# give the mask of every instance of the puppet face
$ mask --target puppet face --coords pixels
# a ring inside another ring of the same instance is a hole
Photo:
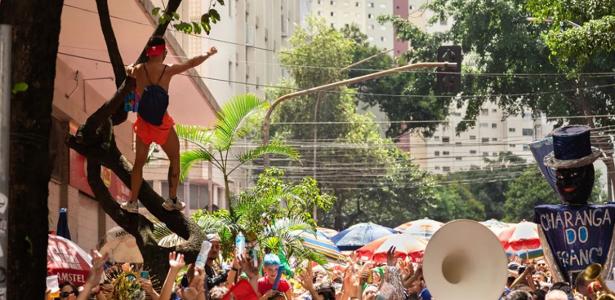
[[[575,205],[586,205],[590,196],[594,182],[594,168],[592,164],[578,168],[564,169],[556,169],[556,186],[561,198],[566,204]]]

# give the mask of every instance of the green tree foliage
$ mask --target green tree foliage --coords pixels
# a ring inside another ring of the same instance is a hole
[[[229,176],[245,163],[255,160],[267,154],[272,154],[284,156],[294,159],[298,159],[298,152],[280,142],[276,142],[254,148],[238,154],[232,153],[232,147],[250,133],[251,118],[257,117],[259,112],[266,106],[266,102],[251,94],[235,96],[225,104],[218,113],[217,123],[213,129],[187,125],[176,125],[177,136],[194,144],[196,148],[181,153],[180,162],[180,177],[182,181],[188,176],[190,170],[195,163],[206,161],[210,162],[222,172],[225,185],[225,201],[232,212],[232,206],[229,185]]]
[[[482,221],[486,220],[485,205],[476,199],[472,192],[469,190],[468,185],[466,185],[454,182],[452,183],[441,186],[436,189],[436,201],[430,204],[428,215],[433,219],[443,222],[447,222],[456,219],[470,219],[478,221]]]
[[[312,167],[316,167],[316,178],[323,189],[331,192],[337,199],[331,210],[322,210],[319,214],[319,224],[340,229],[361,221],[370,221],[389,226],[395,226],[413,219],[426,216],[427,206],[434,199],[431,178],[410,161],[409,157],[398,149],[391,139],[382,138],[372,116],[356,112],[356,89],[344,87],[338,89],[310,95],[285,102],[275,113],[272,131],[276,139],[286,139],[304,147],[299,147],[304,160],[302,165],[277,164],[288,169],[287,174],[291,177],[300,178],[313,173]],[[355,41],[344,37],[342,33],[333,29],[320,20],[308,19],[306,28],[297,29],[290,40],[291,48],[282,53],[280,60],[287,66],[291,76],[285,83],[289,90],[270,91],[270,98],[274,99],[294,89],[303,89],[348,78],[348,72],[342,69],[352,63],[357,45]],[[315,120],[322,122],[339,122],[329,125],[293,124],[288,122],[311,122]],[[313,145],[314,129],[317,129],[318,147]],[[316,119],[314,114],[317,101],[320,105]],[[315,148],[317,153],[316,161],[311,159]],[[314,68],[305,66],[319,66]]]

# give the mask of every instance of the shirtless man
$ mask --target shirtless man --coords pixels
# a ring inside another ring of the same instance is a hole
[[[177,189],[179,181],[180,168],[179,141],[174,128],[174,121],[167,112],[169,99],[168,94],[170,82],[172,77],[197,66],[216,53],[217,49],[213,47],[204,55],[196,56],[180,64],[170,65],[163,64],[167,53],[165,40],[159,36],[154,36],[148,42],[146,52],[148,58],[146,63],[127,67],[127,75],[136,78],[136,88],[135,93],[138,105],[138,116],[133,128],[137,136],[135,159],[131,177],[131,195],[130,200],[121,204],[122,208],[129,212],[138,213],[138,196],[142,181],[143,168],[146,162],[150,144],[155,143],[161,146],[168,157],[170,162],[168,176],[169,194],[162,206],[167,210],[182,210],[186,204],[177,198]]]

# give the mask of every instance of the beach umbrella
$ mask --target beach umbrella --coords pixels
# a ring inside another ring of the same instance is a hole
[[[342,231],[333,237],[331,239],[340,250],[344,251],[351,250],[355,250],[377,239],[394,233],[393,229],[372,223],[358,223]]]
[[[322,233],[329,238],[331,238],[339,233],[339,232],[333,229],[326,228],[322,227],[317,227],[317,230]]]
[[[514,224],[500,233],[498,237],[504,249],[510,249],[513,251],[527,251],[537,249],[541,247],[541,245],[539,237],[537,224],[532,222],[528,222],[524,220],[518,224]]]
[[[136,239],[122,228],[118,226],[110,229],[106,235],[106,242],[99,252],[103,255],[108,254],[109,261],[116,263],[143,263],[143,258],[136,242]]]
[[[67,208],[60,208],[59,216],[56,230],[56,234],[69,240],[71,240],[71,237],[68,225],[67,214]]]
[[[396,230],[402,233],[405,233],[419,237],[425,238],[426,239],[430,239],[433,234],[441,227],[443,226],[443,223],[428,218],[424,218],[406,223],[401,225],[396,228]]]
[[[485,221],[479,223],[489,228],[497,237],[504,230],[510,227],[515,224],[510,223],[506,223],[495,219],[492,219]]]
[[[47,262],[47,271],[48,275],[57,275],[59,282],[69,281],[77,285],[82,285],[86,283],[87,277],[91,267],[91,258],[89,254],[72,241],[57,235],[49,234],[48,237]]]
[[[416,261],[422,257],[428,241],[423,238],[408,234],[394,234],[392,235],[385,236],[370,243],[362,247],[355,251],[359,257],[358,258],[371,260],[375,262],[384,263],[387,259],[387,252],[391,247],[395,247],[395,257],[400,258],[404,258],[409,257]]]
[[[302,240],[303,245],[308,248],[313,250],[318,253],[322,254],[329,258],[338,259],[343,256],[338,248],[324,233],[319,230],[315,232],[303,231],[297,231],[292,234],[298,235]]]

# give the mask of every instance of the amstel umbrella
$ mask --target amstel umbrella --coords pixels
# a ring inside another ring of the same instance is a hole
[[[340,232],[331,239],[341,251],[355,250],[377,239],[394,233],[394,229],[371,223],[358,223]]]
[[[313,250],[330,258],[334,259],[338,259],[343,256],[337,246],[323,233],[319,230],[315,231],[317,232],[301,231],[295,232],[303,241],[304,246]]]
[[[47,271],[48,275],[57,275],[59,282],[69,281],[77,285],[82,285],[86,282],[89,271],[91,268],[91,258],[89,254],[72,241],[56,235],[50,234],[48,236],[47,263]]]
[[[492,219],[485,221],[479,223],[489,228],[497,237],[503,231],[514,225],[514,224],[510,223],[506,223],[495,219]]]
[[[427,239],[430,239],[433,234],[441,227],[443,226],[443,223],[428,218],[424,218],[406,223],[401,225],[396,228],[397,231],[415,236],[420,237]]]
[[[143,263],[143,258],[134,237],[119,226],[110,229],[106,235],[106,244],[100,249],[101,255],[108,254],[109,260],[116,263]]]
[[[391,247],[395,247],[395,257],[402,258],[410,257],[415,261],[421,258],[427,245],[427,240],[425,239],[408,234],[395,234],[393,235],[389,235],[376,240],[362,247],[355,251],[360,258],[382,263],[386,262],[387,258],[387,253]]]

